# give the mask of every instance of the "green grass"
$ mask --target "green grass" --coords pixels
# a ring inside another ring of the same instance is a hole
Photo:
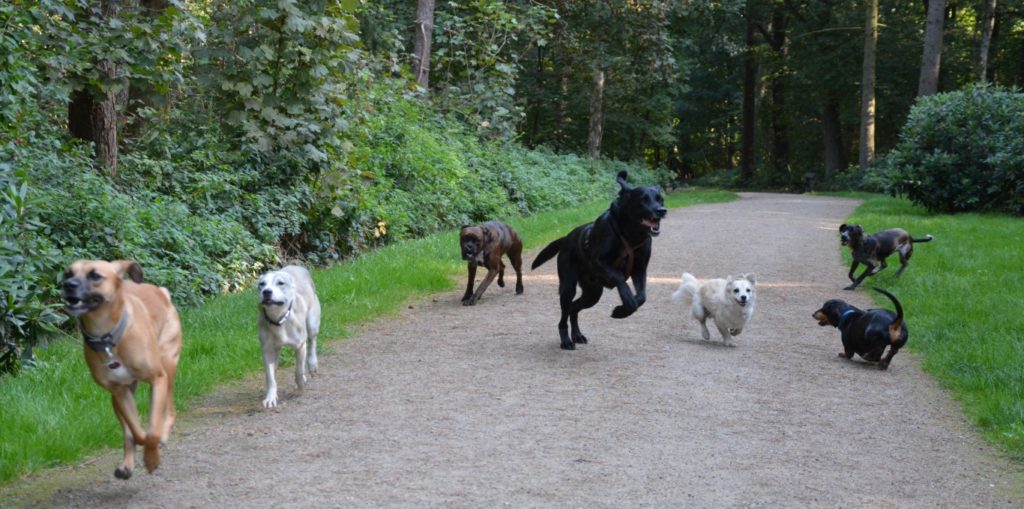
[[[6,482],[30,472],[49,467],[72,463],[105,448],[120,448],[121,432],[112,412],[109,395],[93,383],[83,360],[79,338],[66,338],[38,351],[40,366],[14,378],[0,378],[0,482]],[[465,264],[460,261],[456,231],[448,231],[417,240],[396,243],[328,269],[313,272],[323,310],[322,338],[328,340],[346,337],[350,326],[399,311],[403,302],[430,293],[450,290],[462,281]],[[189,403],[221,384],[237,380],[262,370],[255,323],[256,295],[251,289],[239,293],[217,297],[198,308],[180,309],[184,332],[184,344],[175,391],[177,409],[187,411]],[[526,249],[536,248],[597,217],[612,202],[610,197],[576,208],[507,220],[522,235]],[[669,207],[728,201],[736,196],[723,191],[697,191],[672,194],[666,202]],[[143,412],[148,405],[148,387],[141,384],[138,399]]]
[[[895,227],[907,229],[914,237],[935,236],[933,242],[916,245],[908,268],[899,280],[892,277],[900,263],[895,255],[890,258],[888,269],[864,281],[863,288],[876,286],[889,290],[899,298],[906,311],[910,335],[908,347],[920,353],[925,369],[951,390],[962,403],[966,414],[989,440],[1001,446],[1017,461],[1024,461],[1024,314],[1021,310],[1024,295],[1024,220],[1005,216],[972,214],[933,215],[907,201],[875,195],[857,195],[865,201],[846,222],[862,224],[868,233]],[[869,292],[878,304],[892,308],[888,300],[874,292]],[[846,263],[850,262],[849,252],[844,247]]]

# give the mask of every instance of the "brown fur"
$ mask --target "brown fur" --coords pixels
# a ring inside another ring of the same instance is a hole
[[[71,310],[69,296],[76,295],[91,303],[88,310],[77,313],[81,329],[90,335],[101,336],[115,329],[125,312],[129,315],[122,337],[110,351],[111,356],[84,346],[84,356],[94,381],[111,393],[114,411],[124,431],[124,460],[114,474],[121,479],[129,479],[134,463],[135,445],[144,445],[144,465],[150,473],[160,465],[159,448],[166,441],[175,418],[173,399],[173,385],[182,343],[182,332],[179,317],[166,289],[142,282],[142,268],[134,261],[79,260],[73,263],[66,273],[64,281],[65,304]],[[134,396],[138,380],[151,385],[150,428],[148,434],[141,426]],[[131,279],[121,278],[126,272]]]
[[[499,221],[491,221],[478,225],[464,225],[460,232],[460,246],[463,259],[467,261],[468,279],[467,288],[461,302],[468,306],[475,305],[492,281],[497,277],[499,287],[504,287],[503,277],[505,266],[501,259],[503,255],[507,255],[516,273],[516,294],[523,294],[523,287],[521,273],[523,247],[520,237],[511,227]],[[486,267],[488,272],[474,293],[474,286],[477,266]]]

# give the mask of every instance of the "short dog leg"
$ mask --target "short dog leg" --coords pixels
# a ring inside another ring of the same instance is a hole
[[[295,349],[295,363],[296,367],[295,374],[295,378],[296,386],[300,391],[304,389],[306,380],[305,371],[305,365],[307,346],[305,342],[303,342]]]
[[[495,278],[498,273],[498,271],[489,268],[487,274],[475,292],[469,300],[462,303],[465,305],[475,305],[477,301],[481,298],[484,292]]]
[[[719,332],[722,337],[723,343],[727,345],[731,345],[729,340],[731,336],[728,328],[723,325],[721,325],[716,321],[715,325]]]
[[[266,394],[262,404],[264,408],[271,408],[277,406],[277,388],[275,376],[276,366],[278,358],[279,349],[272,346],[268,346],[263,349],[263,358],[265,367],[266,385]]]
[[[115,477],[119,479],[126,480],[132,476],[132,471],[134,467],[135,448],[136,442],[128,422],[127,417],[123,415],[118,404],[116,397],[112,394],[111,402],[116,416],[122,426],[123,432],[123,446],[124,454],[122,463],[114,472]]]
[[[522,276],[521,272],[522,267],[521,248],[520,249],[511,251],[508,255],[516,275],[516,285],[515,290],[517,295],[522,294],[524,290],[522,282]]]
[[[853,290],[868,276],[872,274],[875,267],[869,263],[865,263],[866,267],[859,277],[850,285],[844,288],[846,290]]]
[[[502,262],[499,261],[499,265],[497,283],[499,287],[504,288],[505,284],[503,279],[505,266]]]
[[[473,305],[466,302],[472,298],[473,292],[477,266],[474,260],[470,260],[468,264],[468,281],[466,290],[462,298],[463,305]]]

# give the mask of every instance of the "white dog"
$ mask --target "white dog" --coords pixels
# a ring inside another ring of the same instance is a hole
[[[693,317],[700,322],[702,329],[702,336],[706,341],[711,338],[706,322],[707,318],[712,318],[725,343],[729,344],[729,337],[739,335],[751,317],[755,306],[755,277],[752,273],[739,276],[730,276],[726,279],[711,279],[700,282],[690,273],[683,273],[681,286],[672,296],[673,300],[681,300],[685,306],[690,308]]]
[[[298,388],[303,389],[306,379],[306,371],[311,376],[317,372],[316,339],[319,331],[321,309],[310,274],[305,268],[293,265],[263,274],[258,281],[259,307],[258,331],[266,375],[266,395],[262,403],[265,408],[277,406],[277,389],[275,374],[281,348],[287,344],[295,350],[296,360],[295,382]]]

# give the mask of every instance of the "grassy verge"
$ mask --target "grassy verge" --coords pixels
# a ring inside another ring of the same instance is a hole
[[[74,462],[102,448],[120,447],[121,432],[112,411],[108,394],[93,383],[82,358],[80,339],[67,338],[39,351],[40,366],[14,378],[0,379],[0,482],[7,482],[31,471]],[[453,288],[465,269],[459,258],[456,231],[447,231],[421,239],[397,243],[313,274],[323,309],[322,339],[335,339],[347,336],[347,327],[387,314],[397,313],[402,303],[411,298]],[[255,327],[256,294],[250,290],[215,298],[200,307],[180,309],[184,330],[184,345],[175,388],[176,405],[180,409],[218,385],[235,380],[262,369]],[[527,249],[535,248],[562,235],[579,224],[593,220],[611,202],[611,196],[581,207],[508,220],[521,235]],[[727,201],[735,197],[731,193],[714,191],[675,193],[668,198],[668,207]],[[138,398],[143,412],[148,405],[148,388],[141,384]]]
[[[862,224],[868,233],[899,226],[917,237],[933,233],[935,241],[917,245],[909,266],[901,279],[892,278],[899,264],[895,255],[889,259],[890,268],[878,275],[867,279],[863,287],[880,286],[897,295],[906,310],[911,333],[908,347],[920,353],[925,369],[951,390],[963,404],[964,411],[988,439],[1001,446],[1017,461],[1024,461],[1024,316],[1019,309],[1024,299],[1024,274],[1021,263],[1024,257],[1024,220],[1005,216],[972,214],[932,215],[906,201],[875,195],[856,195],[865,201],[846,222]],[[892,306],[885,298],[870,292],[879,305]],[[846,262],[850,262],[849,251],[844,249]]]

